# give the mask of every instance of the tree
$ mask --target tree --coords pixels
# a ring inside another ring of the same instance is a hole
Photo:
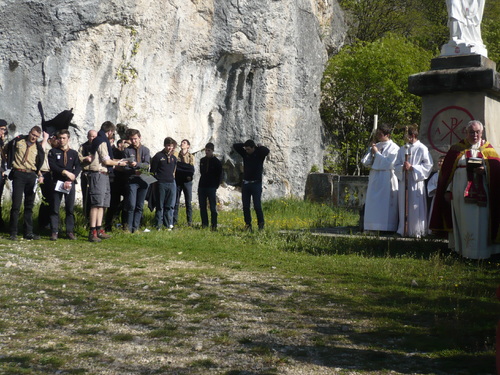
[[[371,42],[359,42],[346,47],[330,59],[322,82],[322,101],[320,109],[328,140],[334,147],[333,155],[329,155],[332,165],[325,165],[330,172],[342,174],[359,174],[359,159],[366,151],[373,124],[373,118],[376,113],[380,121],[397,127],[419,122],[420,114],[420,98],[409,93],[407,89],[409,75],[428,70],[432,53],[421,48],[403,37],[389,34],[381,39]]]
[[[499,1],[486,1],[485,10],[483,18],[482,27],[482,31],[483,41],[487,47],[488,53],[489,58],[496,62],[498,65],[500,69],[500,2]]]
[[[447,14],[445,1],[427,0],[340,0],[341,5],[348,15],[349,25],[349,34],[352,40],[358,40],[372,42],[377,40],[390,33],[396,33],[412,40],[424,48],[431,50],[438,50],[447,40],[448,35],[447,26]]]

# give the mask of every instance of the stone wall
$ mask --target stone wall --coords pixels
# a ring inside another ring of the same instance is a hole
[[[164,137],[170,136],[179,141],[184,138],[191,139],[193,152],[200,150],[211,140],[224,164],[229,184],[238,184],[241,160],[231,151],[232,143],[252,138],[272,149],[265,168],[266,198],[303,194],[306,179],[312,165],[322,165],[322,128],[318,110],[320,99],[320,83],[327,58],[327,51],[341,47],[345,31],[341,10],[336,1],[318,0],[66,0],[0,0],[0,117],[15,124],[10,130],[11,135],[27,132],[30,127],[41,123],[36,102],[42,101],[48,119],[65,109],[73,108],[75,127],[71,142],[74,148],[84,141],[86,132],[107,120],[137,128],[143,133],[143,141],[154,153],[162,148]]]
[[[344,176],[325,173],[310,173],[307,179],[305,191],[305,199],[313,202],[322,203],[334,207],[342,207],[357,210],[361,209],[365,203],[368,180],[368,176]]]

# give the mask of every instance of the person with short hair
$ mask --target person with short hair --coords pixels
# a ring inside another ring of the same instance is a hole
[[[480,121],[474,120],[469,122],[466,128],[466,138],[452,146],[446,155],[440,172],[433,209],[431,216],[430,230],[449,232],[449,247],[454,249],[461,256],[472,259],[486,259],[500,252],[500,197],[498,193],[500,189],[500,156],[490,143],[483,139],[484,126]]]
[[[245,225],[247,230],[252,230],[252,221],[250,209],[251,200],[256,213],[258,226],[259,230],[264,229],[265,222],[261,199],[262,195],[262,187],[263,165],[265,159],[269,153],[269,149],[261,145],[257,145],[253,140],[248,140],[244,143],[235,143],[232,148],[243,157],[243,162],[242,201]]]
[[[4,227],[5,225],[2,214],[2,199],[5,185],[7,178],[6,172],[7,168],[4,157],[2,157],[0,161],[0,229]],[[8,124],[6,120],[0,118],[0,154],[4,152],[2,151],[5,146],[7,139],[8,131],[7,126]]]
[[[88,189],[89,185],[90,165],[92,161],[92,157],[91,152],[92,142],[97,136],[97,131],[93,129],[88,131],[87,136],[87,141],[81,145],[78,151],[79,155],[80,162],[82,170],[80,177],[81,186],[82,194],[82,199],[83,211],[84,215],[87,220],[89,219],[90,208],[89,199],[89,193]]]
[[[127,133],[130,144],[124,151],[125,158],[131,158],[134,160],[128,162],[128,166],[124,168],[124,172],[128,177],[126,185],[125,205],[124,209],[126,212],[126,229],[132,233],[136,232],[139,228],[142,220],[144,203],[149,185],[141,176],[142,173],[148,173],[151,161],[150,150],[142,144],[140,131],[136,129],[129,129]]]
[[[432,157],[427,147],[418,140],[418,126],[414,124],[408,127],[404,134],[408,143],[399,149],[394,168],[394,170],[399,182],[398,191],[399,223],[397,233],[403,236],[419,238],[428,234],[428,221],[427,202],[425,188],[425,181],[428,177],[433,167],[433,162]],[[405,189],[407,180],[408,189]],[[405,212],[407,207],[409,212]]]
[[[192,226],[192,192],[193,176],[195,171],[194,164],[195,163],[194,156],[189,152],[190,146],[190,141],[184,138],[181,142],[181,150],[177,153],[173,154],[177,157],[177,167],[175,176],[176,182],[176,201],[174,211],[173,224],[176,225],[178,221],[178,214],[181,195],[183,194],[186,208],[186,217],[188,226]]]
[[[91,242],[99,242],[103,239],[111,238],[102,227],[104,212],[105,208],[109,207],[110,201],[110,187],[109,174],[112,170],[114,166],[126,166],[127,162],[119,159],[113,159],[112,148],[110,140],[114,135],[116,127],[111,121],[107,121],[102,124],[97,136],[92,142],[90,155],[92,155],[92,161],[89,167],[90,173],[89,184],[90,222],[89,227],[90,227],[88,240]]]
[[[200,209],[200,213],[202,224],[202,228],[206,228],[209,224],[207,208],[207,200],[209,205],[211,214],[211,229],[216,231],[217,227],[218,216],[217,207],[216,192],[222,180],[222,165],[218,158],[214,154],[214,143],[207,143],[204,150],[206,155],[200,161],[200,172],[201,174],[198,187],[198,198]]]
[[[398,180],[394,172],[394,165],[399,150],[399,146],[391,140],[391,128],[386,123],[377,128],[375,136],[379,142],[373,143],[367,153],[361,161],[364,166],[370,168],[364,215],[364,222],[363,227],[365,231],[385,231],[396,232],[398,225]]]
[[[113,226],[115,219],[119,220],[118,226],[126,226],[126,212],[124,207],[128,188],[127,184],[129,175],[125,171],[125,167],[115,167],[110,175],[110,206],[106,209],[104,221],[105,231],[110,233],[113,229]],[[117,159],[119,160],[125,158],[125,149],[130,144],[123,139],[121,139],[116,142],[116,147],[112,145],[113,155],[113,159]]]
[[[166,137],[164,141],[164,149],[156,154],[151,160],[151,166],[150,171],[157,180],[156,187],[156,205],[155,224],[157,230],[161,230],[163,224],[169,230],[174,229],[173,220],[173,213],[175,205],[176,193],[176,187],[175,176],[177,159],[174,155],[174,151],[177,144],[175,140],[170,137]]]
[[[71,149],[69,144],[70,138],[70,133],[68,129],[63,129],[56,132],[56,136],[59,142],[59,146],[50,150],[48,154],[48,161],[55,189],[53,193],[50,218],[51,235],[50,240],[55,241],[58,239],[59,225],[59,211],[62,199],[64,198],[65,204],[65,226],[67,238],[71,240],[77,240],[74,232],[75,224],[74,208],[75,202],[76,180],[81,170],[80,162],[77,150]]]
[[[40,173],[43,178],[43,184],[40,184],[40,191],[42,195],[42,199],[39,206],[38,215],[38,227],[40,231],[44,230],[50,231],[50,217],[53,204],[54,191],[54,187],[48,159],[49,151],[53,148],[59,148],[59,141],[54,133],[51,137],[47,132],[43,132],[43,139],[41,144],[45,154],[44,161],[40,170]]]
[[[27,136],[19,136],[10,141],[6,146],[5,155],[8,167],[12,168],[9,178],[12,180],[12,206],[10,214],[10,240],[17,240],[18,222],[21,204],[24,196],[24,238],[30,240],[37,240],[41,238],[33,232],[33,210],[36,193],[36,182],[43,183],[43,179],[40,172],[45,156],[45,154],[41,144],[38,140],[43,132],[40,126],[33,126]]]

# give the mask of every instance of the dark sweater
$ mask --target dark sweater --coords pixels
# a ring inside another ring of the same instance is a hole
[[[159,151],[151,160],[151,166],[150,171],[159,182],[163,182],[170,183],[175,181],[175,173],[177,161],[177,158],[173,155],[168,156],[164,151]]]
[[[218,188],[221,182],[222,178],[222,165],[220,161],[214,156],[210,158],[205,156],[200,161],[200,172],[201,174],[199,182],[199,188]]]
[[[79,159],[78,152],[72,149],[68,149],[66,156],[66,164],[64,164],[64,151],[58,148],[52,148],[48,154],[48,159],[49,167],[52,173],[53,179],[55,181],[59,180],[62,181],[69,181],[69,179],[61,173],[65,170],[74,173],[76,178],[81,171],[81,167]]]
[[[256,147],[254,152],[251,154],[249,154],[245,151],[243,143],[237,143],[233,145],[234,150],[242,156],[244,165],[244,174],[243,179],[247,181],[261,181],[263,172],[263,164],[267,155],[269,154],[269,148],[262,146]]]

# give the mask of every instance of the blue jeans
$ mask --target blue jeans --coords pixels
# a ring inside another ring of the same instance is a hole
[[[262,208],[261,200],[262,192],[262,182],[254,182],[252,183],[243,183],[242,188],[242,199],[244,218],[245,224],[249,227],[251,227],[252,223],[250,208],[251,200],[253,200],[253,204],[257,217],[257,221],[259,228],[264,228],[264,216]]]
[[[144,203],[148,188],[146,184],[141,184],[137,182],[131,181],[127,187],[127,192],[125,204],[125,209],[127,213],[127,225],[129,230],[133,232],[137,230],[140,226],[143,212]]]
[[[198,187],[198,197],[200,209],[200,214],[202,223],[202,227],[208,227],[209,222],[208,220],[207,203],[208,199],[211,215],[211,226],[214,230],[217,226],[217,220],[218,214],[216,206],[216,194],[217,188],[210,188]]]
[[[178,215],[180,199],[182,193],[184,194],[184,198],[186,207],[186,212],[187,222],[190,226],[192,222],[192,203],[191,205],[192,197],[192,181],[177,184],[176,200],[173,219],[174,225],[176,225],[178,220]]]
[[[175,205],[176,195],[176,182],[169,183],[163,182],[157,182],[157,192],[156,213],[155,217],[156,221],[156,226],[159,230],[164,224],[167,228],[173,224],[173,214]]]

